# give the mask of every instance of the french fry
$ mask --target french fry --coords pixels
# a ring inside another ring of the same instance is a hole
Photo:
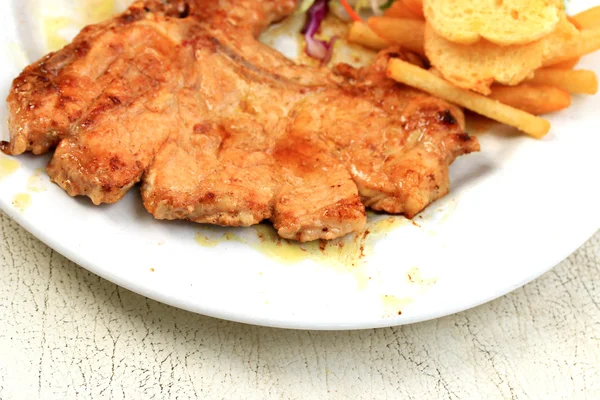
[[[438,77],[443,79],[443,76],[439,70],[432,66],[427,70],[430,72],[430,73]]]
[[[556,55],[550,58],[544,62],[544,66],[550,66],[589,54],[600,49],[600,26],[593,28],[581,30],[580,38],[562,54]]]
[[[582,30],[583,28],[579,22],[573,17],[571,16],[567,16],[567,20],[572,24],[579,30]]]
[[[352,23],[352,24],[348,34],[348,41],[351,43],[359,44],[371,49],[378,50],[384,49],[388,47],[390,43],[384,39],[380,37],[370,29],[368,25],[363,22],[356,21]]]
[[[577,23],[578,29],[582,30],[583,29],[588,29],[596,27],[600,27],[600,6],[596,6],[580,13],[572,17],[575,22]]]
[[[498,85],[492,87],[492,91],[489,97],[502,103],[535,115],[545,114],[565,109],[571,105],[571,96],[567,91],[559,89],[555,87],[546,85],[521,84],[516,86],[506,86]]]
[[[424,20],[423,4],[423,0],[403,0],[404,3],[407,8],[415,15],[419,18]]]
[[[402,0],[396,0],[391,7],[384,12],[384,16],[393,18],[412,19],[418,19],[419,17],[410,11],[406,6]]]
[[[569,60],[558,63],[551,66],[549,67],[559,69],[564,69],[568,70],[572,69],[579,63],[580,59],[581,58],[574,58]]]
[[[574,94],[587,94],[592,95],[598,93],[598,79],[596,75],[593,71],[583,70],[568,70],[552,68],[544,68],[536,71],[533,78],[526,81],[532,84],[550,85]]]
[[[457,87],[421,68],[398,59],[391,59],[388,66],[388,76],[397,81],[424,91],[492,119],[517,128],[529,135],[536,138],[542,138],[550,129],[550,123],[546,120],[520,110],[501,103],[496,100]]]
[[[391,43],[397,44],[409,50],[417,53],[423,55],[425,54],[424,48],[425,22],[412,19],[402,19],[386,17],[371,17],[368,21],[369,27],[379,36]]]

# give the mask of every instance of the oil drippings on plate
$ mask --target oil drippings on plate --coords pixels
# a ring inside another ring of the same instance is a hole
[[[8,177],[18,170],[20,166],[19,162],[14,159],[6,157],[0,157],[0,181]]]
[[[383,307],[383,317],[388,318],[395,317],[402,314],[403,309],[408,305],[414,302],[414,299],[409,297],[400,298],[392,295],[382,295],[381,300]]]
[[[15,195],[12,202],[13,206],[19,210],[19,211],[24,212],[31,204],[31,195],[26,193],[20,193]]]
[[[39,168],[34,171],[34,174],[29,177],[27,183],[27,191],[35,193],[40,193],[46,191],[47,189],[44,184],[44,181],[41,175],[44,168]]]
[[[201,246],[210,248],[218,246],[221,242],[229,242],[248,243],[243,238],[232,232],[228,231],[219,236],[220,235],[215,236],[214,233],[217,229],[212,227],[206,227],[204,232],[198,232],[195,237],[196,243]]]
[[[434,285],[437,281],[437,277],[424,277],[420,269],[415,266],[408,271],[407,276],[408,281],[411,283],[422,286],[427,286]]]
[[[398,296],[390,294],[384,294],[380,296],[382,307],[382,318],[390,318],[399,316],[404,312],[404,308],[415,301],[437,283],[437,277],[429,276],[425,276],[420,269],[416,267],[411,267],[406,273],[407,283],[413,288],[408,290],[405,289],[405,294],[410,294],[410,296]]]
[[[73,23],[73,19],[66,17],[45,17],[43,21],[43,29],[46,42],[46,49],[49,51],[55,51],[67,45],[69,41],[63,34],[63,30],[68,27]]]
[[[72,39],[75,33],[87,25],[94,24],[108,19],[118,11],[116,0],[83,0],[78,2],[79,7],[69,10],[68,15],[66,13],[58,15],[47,15],[42,18],[43,33],[45,38],[47,51],[56,51],[67,45]]]
[[[396,228],[411,223],[406,218],[395,216],[383,216],[371,214],[367,226],[362,232],[346,235],[345,237],[329,241],[322,240],[302,243],[281,238],[272,226],[263,224],[252,227],[254,235],[243,237],[223,228],[207,227],[195,235],[195,242],[202,247],[214,248],[225,242],[236,242],[246,244],[268,258],[283,264],[293,264],[308,260],[312,260],[319,263],[342,267],[357,267],[371,254],[376,241]],[[367,276],[357,277],[360,286],[366,286]]]
[[[87,0],[82,2],[83,4],[80,8],[80,12],[83,16],[83,20],[85,21],[85,24],[89,24],[96,23],[103,21],[109,18],[117,12],[117,5],[115,0]]]

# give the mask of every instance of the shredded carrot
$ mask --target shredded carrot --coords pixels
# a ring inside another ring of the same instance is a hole
[[[358,15],[347,1],[348,0],[340,0],[340,1],[342,5],[349,15],[354,21],[358,21],[362,22],[362,18]]]

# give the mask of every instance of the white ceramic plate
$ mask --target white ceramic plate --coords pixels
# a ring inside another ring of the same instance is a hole
[[[95,208],[85,199],[72,199],[50,182],[42,170],[49,157],[0,157],[0,208],[43,241],[88,270],[124,287],[154,299],[195,312],[231,320],[280,327],[320,329],[345,329],[391,326],[439,317],[478,305],[502,295],[530,281],[563,260],[600,227],[599,187],[600,97],[575,97],[571,109],[551,117],[553,129],[546,139],[538,141],[523,137],[504,127],[480,136],[483,152],[459,159],[452,167],[452,194],[430,206],[413,224],[403,218],[373,217],[371,221],[373,233],[362,244],[350,239],[342,251],[330,244],[325,253],[343,256],[323,256],[318,248],[298,249],[297,245],[262,243],[255,228],[239,230],[214,229],[189,223],[156,221],[143,209],[137,190],[132,190],[120,204]],[[0,2],[0,21],[3,27],[0,39],[0,93],[7,94],[12,80],[24,66],[45,53],[45,44],[62,40],[54,35],[69,37],[77,31],[71,26],[82,23],[85,11],[105,12],[77,0],[13,0]],[[600,53],[583,59],[580,66],[600,73]],[[572,2],[572,11],[589,7],[593,2]],[[361,244],[365,247],[366,258],[354,257]],[[1,131],[2,140],[9,138],[4,122]],[[0,119],[6,120],[5,105],[0,106]],[[102,8],[107,0],[95,0]]]

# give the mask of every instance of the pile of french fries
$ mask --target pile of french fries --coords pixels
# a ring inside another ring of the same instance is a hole
[[[555,56],[521,82],[512,86],[492,84],[490,93],[486,95],[454,85],[433,68],[426,70],[398,59],[391,60],[388,69],[388,75],[397,81],[424,91],[496,121],[515,127],[527,134],[536,138],[542,138],[550,129],[550,122],[538,116],[570,107],[572,94],[581,94],[592,95],[598,92],[598,80],[594,71],[574,70],[580,57],[600,49],[600,5],[567,19],[580,31],[579,40]],[[396,0],[383,16],[374,16],[365,21],[356,21],[351,24],[348,41],[376,50],[384,49],[391,45],[398,45],[425,57],[425,31],[427,22],[423,10],[423,0]]]

